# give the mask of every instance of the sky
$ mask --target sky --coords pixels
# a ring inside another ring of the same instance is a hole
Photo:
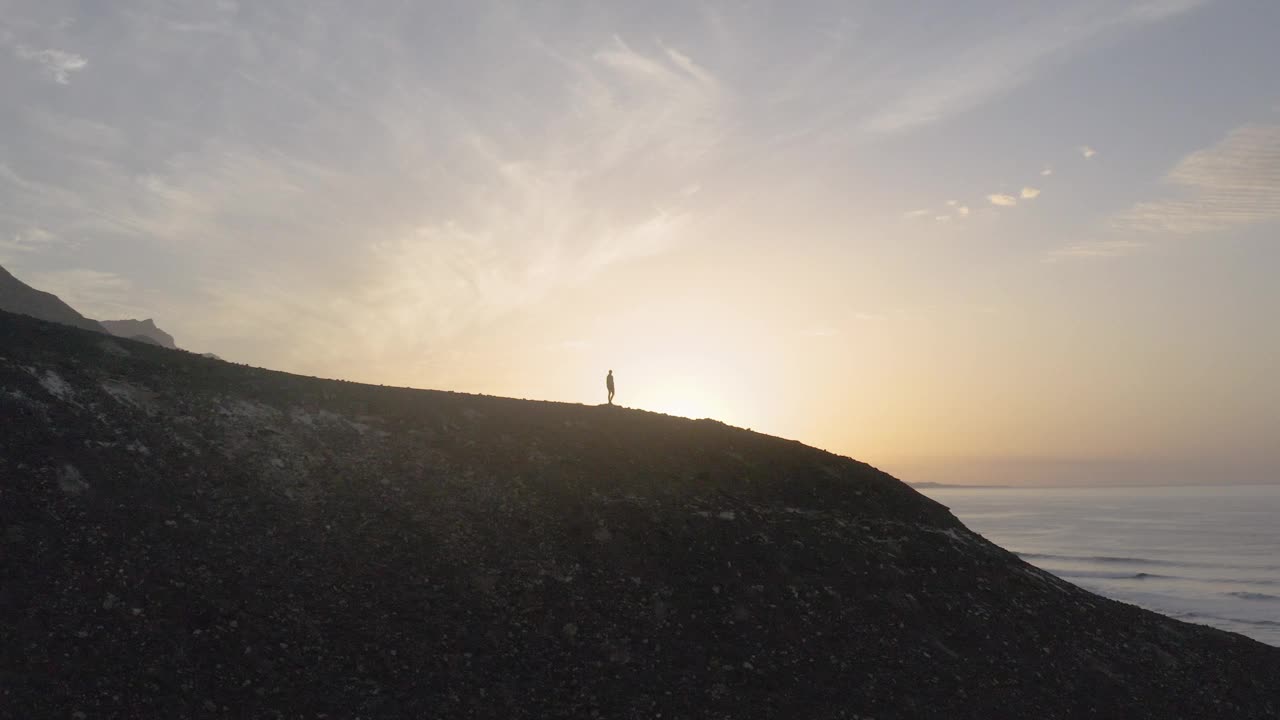
[[[139,0],[0,0],[0,265],[96,319],[153,318],[185,348],[256,366],[373,383],[587,403],[604,402],[604,372],[614,370],[620,405],[721,421],[799,440],[871,463],[909,481],[1043,485],[1280,482],[1280,244],[1280,4],[1267,0],[1077,0],[1073,2],[523,2]]]

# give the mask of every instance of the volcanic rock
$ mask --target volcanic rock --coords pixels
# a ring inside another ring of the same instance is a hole
[[[947,509],[869,465],[787,441],[722,425],[632,410],[361,385],[250,368],[0,313],[0,714],[5,717],[472,718],[1280,718],[1280,649],[1098,597],[1040,570],[967,530]]]

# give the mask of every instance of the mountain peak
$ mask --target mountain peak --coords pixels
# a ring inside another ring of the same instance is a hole
[[[116,336],[132,339],[146,338],[158,345],[172,349],[177,349],[174,337],[162,330],[155,324],[153,319],[148,318],[144,320],[131,319],[125,320],[105,320],[99,322],[107,331]]]
[[[140,326],[151,328],[155,328],[156,326],[154,321],[151,317],[146,319],[138,319],[122,320],[117,322],[127,322],[134,323]]]

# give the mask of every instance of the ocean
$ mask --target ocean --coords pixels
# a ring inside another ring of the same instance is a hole
[[[1206,487],[1037,489],[991,488],[919,488],[921,492],[950,508],[963,523],[993,542],[1020,555],[1026,561],[1093,592],[1189,622],[1205,624],[1244,635],[1280,647],[1280,486]]]

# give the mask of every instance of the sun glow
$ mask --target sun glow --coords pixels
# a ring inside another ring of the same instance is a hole
[[[740,427],[760,426],[766,417],[761,395],[749,391],[767,382],[765,353],[751,352],[746,347],[738,347],[735,339],[723,337],[716,340],[696,337],[696,333],[690,332],[682,338],[674,338],[655,346],[680,348],[678,352],[633,350],[626,367],[614,369],[619,383],[618,402],[625,406],[696,419],[710,418]]]
[[[729,409],[719,396],[692,374],[670,378],[662,378],[647,390],[645,398],[646,409],[658,412],[695,419],[710,418],[725,420]]]

